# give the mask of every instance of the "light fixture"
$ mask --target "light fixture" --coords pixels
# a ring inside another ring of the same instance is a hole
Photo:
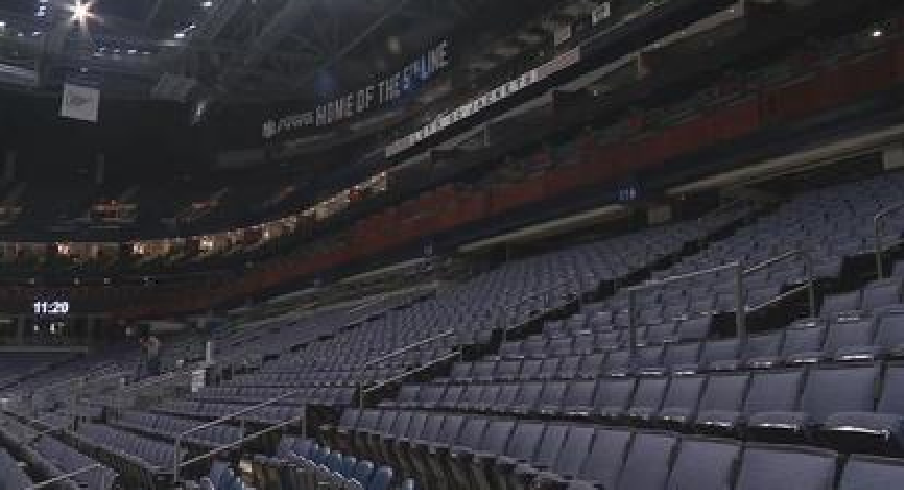
[[[183,32],[179,31],[181,32],[177,32],[174,34],[174,38],[178,39],[182,39],[186,37],[186,36],[185,32]]]
[[[877,28],[872,32],[872,37],[877,38],[881,37],[883,35],[883,31],[881,29]]]
[[[79,21],[83,21],[88,18],[91,14],[91,3],[85,2],[84,3],[80,0],[77,0],[70,8],[73,15],[73,19]]]
[[[5,29],[6,27],[6,22],[2,20],[0,20],[0,29]]]

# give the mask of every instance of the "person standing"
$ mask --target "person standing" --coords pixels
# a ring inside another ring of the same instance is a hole
[[[161,357],[162,343],[157,337],[150,334],[149,329],[145,327],[142,331],[139,338],[141,345],[143,355],[144,367],[144,373],[145,377],[155,377],[161,375]]]

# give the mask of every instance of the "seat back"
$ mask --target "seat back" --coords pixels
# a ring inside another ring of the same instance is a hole
[[[672,457],[678,441],[669,434],[659,433],[646,433],[642,432],[635,435],[619,478],[617,490],[660,490],[664,488],[668,480]]]
[[[740,459],[742,447],[740,443],[722,440],[692,439],[686,439],[681,442],[675,459],[673,463],[666,490],[732,490],[736,468]]]
[[[809,448],[802,448],[787,446],[764,446],[751,444],[743,451],[740,471],[735,490],[768,490],[783,489],[806,490],[832,490],[836,471],[837,454],[831,451]]]

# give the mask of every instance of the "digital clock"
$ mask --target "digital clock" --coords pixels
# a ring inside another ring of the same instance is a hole
[[[65,315],[69,313],[70,309],[70,303],[67,301],[35,301],[32,305],[34,315]]]

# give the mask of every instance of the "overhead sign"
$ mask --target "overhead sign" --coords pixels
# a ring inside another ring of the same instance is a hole
[[[262,135],[264,139],[270,139],[279,135],[297,130],[301,128],[314,126],[318,127],[327,126],[344,121],[399,100],[407,93],[417,88],[436,74],[449,66],[448,41],[442,41],[435,47],[398,71],[373,84],[323,104],[309,111],[267,120],[262,127]]]
[[[486,109],[500,102],[510,98],[528,88],[544,80],[553,74],[577,63],[580,59],[580,51],[578,47],[558,56],[546,64],[522,74],[519,78],[512,80],[478,96],[452,110],[437,117],[417,131],[390,144],[385,150],[386,157],[392,157],[410,149],[425,140],[444,131],[450,126],[479,114]]]
[[[63,117],[92,122],[97,122],[100,97],[100,91],[95,88],[88,87],[66,83],[64,87],[61,110],[60,114]]]

